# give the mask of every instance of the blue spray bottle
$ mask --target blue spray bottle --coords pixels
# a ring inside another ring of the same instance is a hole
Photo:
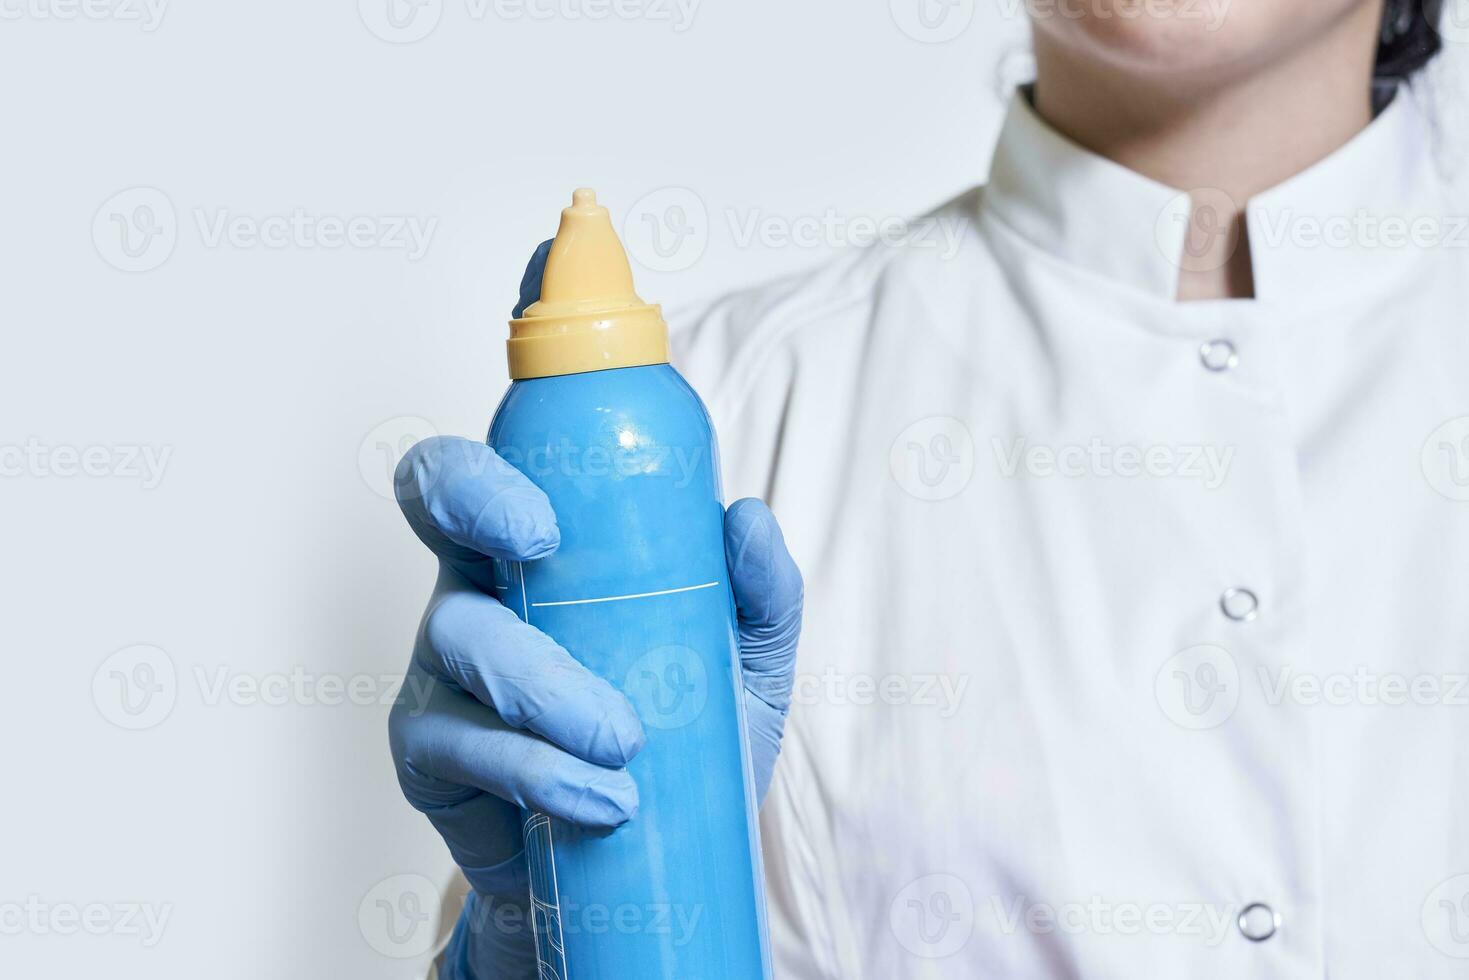
[[[590,190],[580,189],[564,212],[546,264],[540,300],[512,322],[508,350],[512,384],[495,414],[487,442],[547,493],[557,516],[562,543],[547,559],[497,565],[497,598],[630,698],[644,725],[648,742],[627,767],[639,790],[639,812],[611,834],[595,834],[528,812],[524,827],[541,980],[761,980],[770,977],[754,787],[746,740],[735,611],[725,563],[722,496],[714,431],[700,398],[668,362],[667,330],[659,308],[636,297],[627,259],[607,213]]]

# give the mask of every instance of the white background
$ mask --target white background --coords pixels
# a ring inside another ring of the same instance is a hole
[[[393,454],[429,430],[481,436],[504,386],[504,323],[528,252],[551,233],[573,187],[589,183],[628,228],[684,217],[696,237],[670,261],[634,248],[634,270],[644,299],[673,305],[818,263],[863,222],[914,214],[983,179],[1007,83],[1023,69],[1026,29],[1013,2],[930,2],[931,30],[918,21],[920,0],[858,3],[707,0],[690,8],[648,0],[592,20],[598,0],[540,0],[538,5],[393,0],[406,28],[389,27],[387,0],[204,2],[95,0],[0,0],[0,357],[0,589],[5,793],[0,832],[0,976],[411,978],[417,939],[387,940],[377,899],[400,904],[404,874],[444,881],[448,858],[425,820],[401,801],[386,746],[386,705],[338,703],[352,678],[370,695],[392,695],[434,570],[386,494]],[[365,218],[369,243],[353,247],[309,231],[264,244],[251,235],[298,210],[313,223]],[[431,229],[422,255],[397,246],[396,218]],[[168,914],[160,936],[128,909]],[[821,227],[814,243],[782,244],[781,237]],[[66,915],[91,908],[93,935]],[[753,222],[768,234],[742,243]]]

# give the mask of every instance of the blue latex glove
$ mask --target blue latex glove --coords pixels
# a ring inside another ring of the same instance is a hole
[[[401,787],[411,804],[429,817],[473,888],[441,965],[444,980],[536,977],[519,810],[526,808],[590,828],[615,829],[637,813],[637,788],[624,767],[643,745],[644,731],[629,700],[616,688],[587,671],[549,637],[523,622],[491,596],[491,559],[534,560],[554,552],[560,537],[550,502],[538,488],[481,442],[443,437],[422,441],[404,457],[395,476],[399,502],[411,527],[440,560],[440,575],[419,629],[404,691],[423,694],[401,698],[390,715],[390,741]],[[736,603],[750,747],[759,799],[769,786],[790,702],[803,595],[801,578],[771,512],[757,499],[740,499],[727,510],[726,557]],[[537,296],[548,242],[538,249],[527,272],[516,314]]]

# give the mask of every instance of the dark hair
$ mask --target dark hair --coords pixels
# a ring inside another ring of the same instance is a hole
[[[1385,0],[1382,28],[1379,41],[1375,74],[1379,80],[1404,79],[1425,66],[1442,48],[1442,40],[1438,28],[1444,0]]]

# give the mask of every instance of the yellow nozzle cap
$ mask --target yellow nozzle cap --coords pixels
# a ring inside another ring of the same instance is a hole
[[[521,317],[510,321],[510,337],[507,344],[510,377],[515,380],[668,362],[667,328],[658,306],[646,304],[635,294],[629,262],[605,208],[597,204],[593,190],[582,187],[574,192],[572,205],[562,211],[560,225],[545,264],[540,299],[525,309]]]

